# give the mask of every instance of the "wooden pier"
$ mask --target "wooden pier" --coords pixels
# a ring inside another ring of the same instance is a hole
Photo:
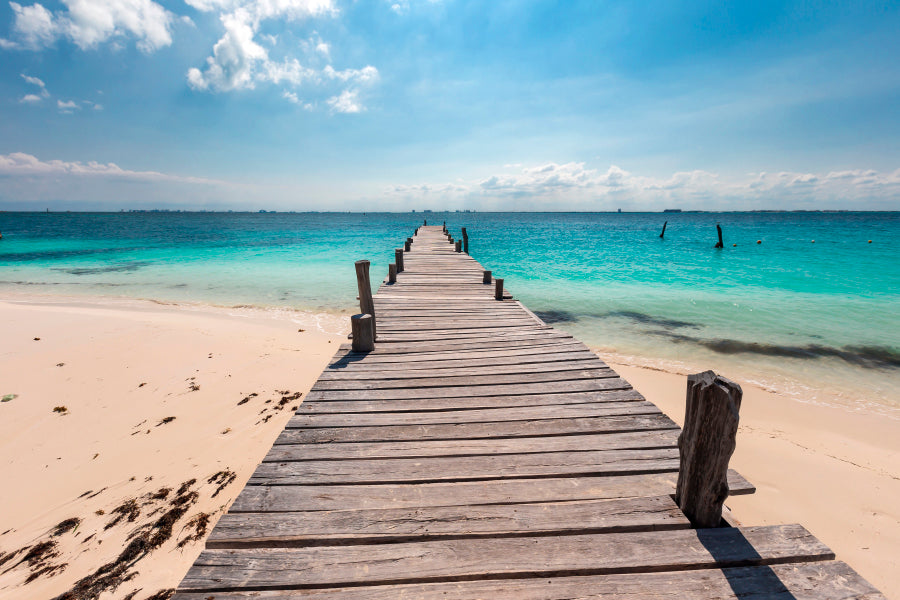
[[[835,599],[884,597],[800,525],[695,529],[673,499],[679,467],[678,427],[572,336],[548,326],[503,290],[498,302],[496,282],[437,227],[421,227],[396,269],[396,283],[381,285],[373,300],[378,339],[374,351],[361,353],[342,346],[226,515],[221,519],[174,597],[179,600],[286,600],[290,598],[378,600],[409,599],[734,598]],[[736,472],[727,472],[731,495],[753,493],[753,487]]]

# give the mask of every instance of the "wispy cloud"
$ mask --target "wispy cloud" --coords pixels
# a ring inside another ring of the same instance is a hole
[[[87,162],[54,160],[45,161],[26,153],[11,153],[4,155],[0,155],[0,176],[12,177],[21,176],[25,177],[59,175],[136,180],[145,181],[163,181],[200,184],[224,184],[227,182],[203,178],[167,174],[153,171],[138,171],[123,169],[114,163],[103,163],[92,161]]]
[[[27,94],[20,99],[20,103],[34,104],[39,103],[43,100],[43,97],[38,95],[32,94]]]
[[[74,101],[67,101],[57,100],[57,107],[60,112],[64,114],[72,114],[74,111],[82,109],[80,105]]]

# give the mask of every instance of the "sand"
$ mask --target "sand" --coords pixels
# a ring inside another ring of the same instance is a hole
[[[105,591],[99,597],[144,600],[176,586],[202,549],[205,537],[242,487],[345,336],[317,331],[322,321],[316,314],[166,305],[146,301],[18,296],[0,302],[0,396],[17,395],[0,405],[0,597],[7,599],[53,598],[80,583]],[[900,600],[900,455],[900,420],[800,402],[745,385],[738,447],[731,464],[758,487],[756,495],[731,498],[726,502],[743,525],[801,522],[886,595]],[[675,420],[682,422],[685,376],[616,364],[614,368]],[[90,577],[107,564],[110,578]]]
[[[755,495],[731,497],[725,502],[742,525],[801,523],[889,598],[900,599],[900,484],[900,420],[856,411],[849,407],[808,404],[743,383],[743,397],[736,451],[730,464],[757,487]],[[646,397],[681,426],[684,416],[686,376],[620,364],[610,365]]]
[[[343,339],[316,331],[316,320],[310,315],[161,305],[153,302],[46,298],[34,297],[0,302],[0,396],[17,395],[0,404],[0,552],[8,554],[0,570],[0,597],[7,599],[53,598],[121,557],[109,577],[81,582],[107,591],[100,597],[144,599],[177,585],[203,547],[205,536],[237,495],[303,397]]]

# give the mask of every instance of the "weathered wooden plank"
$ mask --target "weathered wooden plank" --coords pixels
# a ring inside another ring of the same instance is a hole
[[[565,382],[617,377],[617,374],[608,368],[597,367],[566,371],[556,370],[515,374],[455,375],[382,379],[341,377],[333,379],[319,379],[311,389],[316,390],[370,390],[432,388],[445,388],[457,386],[475,387],[489,385],[514,384],[530,384],[552,382]]]
[[[222,516],[209,539],[205,548],[270,547],[288,547],[421,540],[449,537],[509,536],[517,534],[566,533],[603,533],[688,528],[690,524],[669,495],[646,498],[501,505],[481,505],[335,511],[328,512],[232,513]]]
[[[345,600],[389,600],[406,599],[429,600],[471,600],[477,598],[489,598],[495,600],[635,600],[689,598],[696,600],[745,600],[749,598],[771,600],[886,600],[884,596],[846,564],[839,561],[809,562],[735,568],[550,578],[543,578],[538,582],[532,578],[436,583],[297,590],[216,592],[215,600]],[[208,600],[208,592],[185,593],[179,591],[171,600]]]
[[[660,412],[646,415],[633,415],[503,422],[490,422],[353,427],[286,428],[278,438],[278,443],[319,443],[415,440],[481,439],[569,435],[573,434],[635,431],[670,428],[673,422]]]
[[[421,440],[394,442],[377,442],[314,444],[275,444],[262,462],[278,462],[288,460],[332,460],[352,458],[375,458],[514,454],[530,452],[558,452],[563,451],[677,447],[678,429],[674,425],[668,429],[633,432],[562,436],[545,436],[530,438],[511,438],[480,440],[439,440],[433,441]]]
[[[409,399],[393,400],[389,402],[360,400],[350,401],[329,400],[328,392],[313,392],[309,394],[300,410],[303,414],[385,412],[422,411],[441,411],[467,409],[539,406],[553,406],[567,404],[607,403],[629,401],[645,401],[644,397],[634,389],[611,390],[594,392],[480,397],[469,397],[429,399]]]
[[[259,465],[249,480],[249,485],[300,485],[366,483],[396,483],[475,480],[481,479],[528,478],[547,476],[630,474],[670,471],[676,471],[678,467],[678,448],[627,449],[625,450],[597,450],[519,454],[362,459],[285,461],[274,463],[265,462]]]
[[[389,347],[390,352],[379,348],[368,354],[353,353],[348,345],[342,347],[329,364],[329,369],[353,366],[376,368],[381,365],[387,368],[419,368],[414,363],[421,362],[437,364],[446,361],[473,361],[473,366],[478,366],[478,361],[497,360],[499,365],[515,363],[516,359],[526,360],[532,357],[536,362],[546,358],[560,357],[567,360],[569,357],[586,359],[595,356],[580,342],[570,340],[563,342],[552,342],[518,348],[490,349],[492,348],[472,347],[465,349],[446,351],[417,352],[396,347]],[[485,362],[481,364],[492,364]]]
[[[180,584],[183,591],[305,587],[309,588],[360,584],[453,581],[485,578],[609,574],[639,571],[676,571],[701,568],[718,568],[834,559],[832,551],[799,525],[535,537],[485,538],[351,546],[271,549],[205,550]]]
[[[337,413],[300,412],[292,417],[287,426],[291,428],[349,427],[356,428],[362,427],[436,424],[458,424],[482,422],[510,423],[520,421],[611,416],[659,414],[659,409],[651,403],[644,401],[628,401],[585,404],[572,404],[548,406],[533,406],[485,409],[468,409],[448,411]]]
[[[626,385],[623,380],[617,377],[608,378],[542,382],[526,384],[505,384],[497,385],[428,387],[414,388],[346,390],[330,390],[330,397],[335,400],[385,400],[419,398],[448,398],[468,395],[491,396],[503,396],[525,394],[544,394],[601,391],[608,389],[623,389]]]
[[[587,370],[602,371],[601,376],[606,376],[613,372],[596,358],[589,359],[551,362],[526,363],[510,365],[498,365],[471,367],[450,367],[410,370],[391,370],[327,369],[319,376],[319,381],[362,380],[378,381],[389,380],[406,380],[427,377],[434,379],[449,377],[498,376],[520,375],[530,373],[553,373],[574,372]],[[495,377],[494,383],[500,383]]]
[[[677,473],[665,472],[634,475],[589,476],[531,479],[504,479],[445,483],[299,486],[292,485],[248,486],[243,489],[232,506],[229,512],[263,512],[350,510],[376,508],[393,508],[468,505],[476,501],[480,504],[500,504],[624,498],[654,496],[674,493]],[[756,489],[732,469],[729,473],[730,495],[744,495],[753,493]]]

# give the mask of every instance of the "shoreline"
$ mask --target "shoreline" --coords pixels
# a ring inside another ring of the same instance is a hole
[[[900,567],[900,506],[900,423],[842,407],[803,403],[790,397],[739,381],[744,392],[736,450],[729,464],[758,488],[754,495],[728,497],[726,504],[741,525],[802,524],[889,598],[900,598],[900,583],[894,575]],[[607,361],[610,366],[679,425],[683,425],[686,383],[684,375]]]

